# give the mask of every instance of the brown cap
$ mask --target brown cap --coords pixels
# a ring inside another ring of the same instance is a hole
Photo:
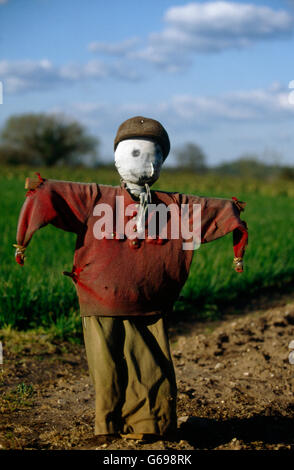
[[[165,160],[170,150],[170,143],[168,135],[166,131],[162,125],[157,121],[153,119],[140,116],[136,116],[125,121],[121,124],[117,132],[114,142],[114,150],[116,150],[117,144],[123,140],[132,138],[141,137],[145,137],[154,139],[162,148],[163,156],[164,160]]]

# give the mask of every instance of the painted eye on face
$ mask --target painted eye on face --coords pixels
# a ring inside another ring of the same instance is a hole
[[[138,149],[134,149],[132,152],[132,156],[134,157],[138,157],[140,154],[140,150]]]

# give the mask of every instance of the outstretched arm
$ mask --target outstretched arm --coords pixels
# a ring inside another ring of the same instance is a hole
[[[27,196],[20,213],[17,228],[16,261],[23,266],[24,262],[24,252],[34,233],[40,228],[45,226],[50,223],[53,225],[66,231],[77,233],[82,229],[88,218],[89,212],[92,206],[92,202],[96,197],[98,193],[98,187],[95,183],[90,184],[69,182],[54,180],[47,180],[40,177],[38,184],[33,183],[29,186]]]
[[[182,204],[189,204],[190,220],[193,218],[193,204],[201,204],[201,243],[207,243],[223,236],[233,231],[234,266],[234,269],[238,272],[243,272],[243,258],[248,240],[248,233],[246,221],[241,220],[240,214],[244,209],[246,204],[234,197],[231,199],[202,197],[191,195],[182,195]]]

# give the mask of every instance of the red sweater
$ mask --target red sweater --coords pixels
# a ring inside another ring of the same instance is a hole
[[[125,236],[121,240],[116,232],[116,220],[111,238],[97,239],[94,235],[95,223],[99,220],[94,209],[97,204],[108,204],[115,212],[117,201],[116,196],[123,196],[124,209],[136,203],[124,186],[119,187],[52,180],[44,180],[36,190],[30,191],[23,205],[19,218],[17,232],[17,243],[25,247],[29,244],[34,232],[50,223],[57,227],[77,234],[77,238],[72,272],[66,274],[72,277],[76,287],[82,316],[94,315],[101,316],[128,316],[149,315],[171,310],[188,276],[194,250],[183,250],[183,235],[176,239],[170,238],[171,216],[167,221],[167,239],[161,239],[159,234],[153,239],[137,239],[131,240]],[[174,193],[151,191],[152,204],[176,205],[180,209],[182,204],[188,204],[191,220],[193,204],[201,204],[201,242],[206,243],[233,232],[235,257],[242,257],[247,241],[247,232],[246,223],[240,220],[240,207],[237,201],[219,198],[210,198]],[[123,220],[125,225],[132,217],[126,216],[124,211]]]

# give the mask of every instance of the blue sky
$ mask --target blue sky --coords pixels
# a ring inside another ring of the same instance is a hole
[[[294,146],[294,104],[289,98],[289,82],[294,80],[294,0],[268,1],[218,1],[148,0],[148,2],[127,0],[0,0],[0,79],[3,84],[3,102],[0,106],[0,127],[11,114],[30,112],[62,113],[83,123],[91,133],[100,138],[102,158],[113,159],[113,141],[117,128],[123,120],[136,115],[143,115],[160,120],[169,133],[172,151],[167,163],[174,164],[173,151],[187,142],[199,143],[206,153],[210,164],[233,159],[247,153],[254,153],[269,161],[277,159],[282,163],[294,164],[293,150]]]

